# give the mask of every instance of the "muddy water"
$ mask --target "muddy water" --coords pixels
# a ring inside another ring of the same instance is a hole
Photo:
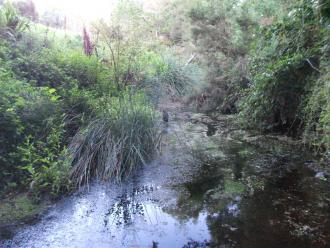
[[[177,120],[172,120],[166,130],[162,152],[153,162],[142,168],[121,184],[93,184],[89,190],[78,193],[57,203],[45,214],[39,223],[23,227],[15,232],[9,240],[0,241],[0,247],[147,247],[242,247],[246,248],[283,247],[330,247],[330,182],[326,168],[316,162],[314,158],[292,141],[282,140],[278,137],[252,135],[242,131],[228,128],[228,120],[224,119],[216,123],[203,116],[189,114],[178,116]]]

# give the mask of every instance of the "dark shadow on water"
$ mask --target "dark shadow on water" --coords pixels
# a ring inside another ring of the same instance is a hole
[[[14,234],[14,232],[11,227],[7,227],[1,226],[0,229],[0,240],[8,240],[13,238]]]
[[[293,156],[289,154],[279,153],[274,155],[266,151],[253,150],[261,148],[252,148],[243,143],[235,143],[222,147],[229,159],[225,161],[210,161],[200,167],[201,171],[196,173],[192,181],[183,185],[184,190],[179,198],[177,208],[168,212],[180,219],[196,218],[201,212],[206,211],[207,215],[206,221],[212,238],[204,244],[197,241],[190,242],[185,247],[233,247],[256,248],[272,247],[277,248],[292,248],[329,247],[330,241],[330,186],[328,182],[315,178],[315,172],[307,167],[305,163],[306,159],[300,156]]]
[[[211,247],[211,246],[210,242],[206,241],[207,240],[200,242],[201,241],[196,241],[192,240],[190,241],[181,248],[204,248]]]
[[[216,126],[211,124],[207,124],[207,133],[206,131],[207,136],[211,136],[215,135],[217,130]]]
[[[330,241],[330,218],[329,205],[325,200],[321,206],[320,192],[311,189],[311,185],[306,184],[304,175],[299,170],[293,170],[281,175],[272,175],[273,178],[267,182],[263,190],[259,190],[251,196],[248,195],[244,196],[240,204],[240,214],[235,216],[225,211],[215,216],[208,216],[208,223],[211,231],[214,244],[252,248],[273,247],[289,247],[293,248],[314,247],[327,247]]]

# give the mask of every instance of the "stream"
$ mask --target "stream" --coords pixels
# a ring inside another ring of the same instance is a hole
[[[171,119],[168,125],[164,127],[164,144],[159,155],[150,163],[142,167],[122,183],[94,183],[88,189],[61,200],[51,207],[36,223],[22,226],[9,235],[8,239],[0,241],[0,247],[24,247],[28,248],[53,247],[75,247],[79,248],[108,247],[163,247],[168,248],[187,247],[241,247],[245,248],[284,247],[296,248],[313,247],[330,247],[330,193],[329,172],[316,159],[311,153],[297,145],[295,141],[279,136],[252,134],[231,126],[231,117],[221,117],[215,122],[205,115],[183,112],[179,114],[170,114]]]

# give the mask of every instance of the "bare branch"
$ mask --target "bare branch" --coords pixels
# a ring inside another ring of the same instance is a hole
[[[306,59],[306,60],[308,63],[312,68],[320,73],[321,73],[321,71],[313,65],[309,59]]]
[[[195,58],[196,56],[197,55],[193,54],[192,55],[189,59],[185,65],[186,66],[190,64]]]

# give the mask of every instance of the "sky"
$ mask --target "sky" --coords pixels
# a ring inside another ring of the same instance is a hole
[[[46,9],[58,9],[62,11],[68,15],[70,15],[81,18],[87,21],[91,21],[96,19],[105,18],[109,18],[113,9],[116,4],[117,0],[33,0],[36,6],[39,13],[43,13]]]

